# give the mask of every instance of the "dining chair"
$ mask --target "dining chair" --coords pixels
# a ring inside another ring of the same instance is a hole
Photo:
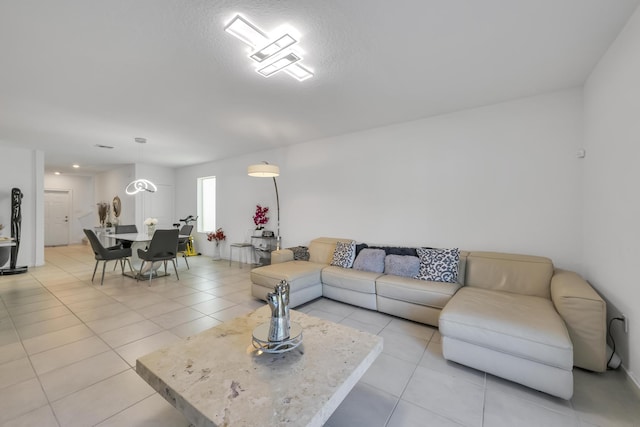
[[[134,233],[138,233],[137,227],[134,223],[130,225],[116,225],[115,228],[115,233],[117,234]],[[131,247],[132,243],[131,241],[125,241],[117,239],[116,242],[117,243],[121,244],[123,248]]]
[[[164,265],[165,274],[167,274],[167,263],[170,259],[173,264],[177,279],[179,280],[176,263],[179,229],[169,229],[167,230],[156,230],[150,242],[147,250],[142,249],[138,249],[137,253],[139,258],[143,261],[140,270],[141,273],[146,270],[144,269],[146,262],[153,263],[162,261]],[[148,270],[149,276],[149,287],[153,276],[153,267]],[[140,274],[136,276],[139,281]]]
[[[115,225],[115,234],[134,233],[138,233],[136,224],[129,225]],[[119,244],[123,248],[131,248],[133,242],[117,239],[116,240],[116,244]],[[114,264],[114,271],[116,267]]]
[[[133,273],[133,269],[131,265],[130,259],[132,252],[131,248],[123,248],[119,245],[105,248],[100,241],[93,230],[87,229],[83,229],[84,232],[90,243],[95,256],[96,262],[92,277],[92,282],[94,280],[99,261],[103,261],[103,265],[101,281],[101,285],[103,285],[105,270],[106,265],[108,261],[115,260],[120,262],[122,272],[124,275],[124,261],[128,262],[130,269]]]
[[[194,225],[185,225],[179,230],[179,235],[187,236],[189,237],[179,237],[178,242],[178,247],[177,252],[182,254],[188,269],[191,269],[188,262],[188,258],[186,254],[187,248],[190,238],[191,233]]]

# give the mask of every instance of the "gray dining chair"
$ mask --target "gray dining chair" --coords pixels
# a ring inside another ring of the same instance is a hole
[[[106,263],[112,260],[119,261],[121,266],[122,274],[124,274],[124,265],[125,261],[129,263],[129,269],[133,272],[130,260],[132,253],[131,248],[123,248],[119,245],[105,248],[96,235],[93,230],[87,229],[83,230],[91,245],[96,261],[92,277],[92,282],[94,280],[99,261],[103,261],[102,275],[101,280],[101,285],[103,285]]]
[[[130,225],[116,225],[115,228],[115,233],[117,234],[134,233],[138,233],[137,227],[134,223]],[[124,241],[117,239],[116,242],[117,243],[121,244],[123,248],[130,247],[131,247],[132,243],[131,241]]]
[[[115,225],[115,234],[134,233],[138,233],[137,227],[134,223],[130,225]],[[116,244],[119,244],[123,248],[131,248],[133,242],[117,239],[116,240]],[[116,267],[114,264],[114,271]]]
[[[165,274],[167,274],[167,263],[170,259],[173,264],[177,279],[179,280],[176,263],[179,229],[170,229],[168,230],[156,230],[154,234],[147,250],[142,249],[138,249],[137,253],[139,258],[143,261],[140,270],[141,275],[145,270],[144,268],[146,263],[163,262]],[[153,276],[153,267],[148,270],[149,276],[149,287]],[[140,278],[140,274],[137,274],[137,281]]]
[[[178,242],[178,247],[177,252],[182,254],[188,269],[190,268],[187,255],[184,253],[187,251],[187,247],[190,237],[179,237]],[[179,235],[190,236],[194,225],[185,225],[179,230]]]

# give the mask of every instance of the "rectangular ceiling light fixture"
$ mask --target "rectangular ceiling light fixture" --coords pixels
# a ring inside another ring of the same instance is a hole
[[[268,77],[281,70],[293,64],[302,59],[294,53],[291,53],[277,60],[263,68],[256,71],[265,77]]]
[[[314,76],[314,73],[301,64],[301,59],[299,55],[298,40],[290,35],[299,33],[294,29],[289,27],[288,33],[276,36],[268,35],[257,26],[241,15],[237,14],[225,25],[224,30],[254,49],[249,57],[260,64],[255,66],[258,73],[264,77],[268,77],[282,70],[298,80],[302,81]]]
[[[256,48],[263,45],[269,41],[268,37],[254,25],[240,15],[236,15],[224,28],[225,31],[233,35],[250,46]]]
[[[309,78],[313,77],[313,73],[301,64],[297,63],[292,65],[284,70],[286,73],[292,76],[300,81],[303,81]]]
[[[249,56],[257,62],[261,62],[277,54],[288,47],[296,43],[296,40],[287,33],[280,38],[261,49]]]

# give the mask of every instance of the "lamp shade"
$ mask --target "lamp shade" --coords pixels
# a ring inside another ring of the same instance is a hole
[[[248,175],[254,177],[276,177],[280,175],[279,167],[275,165],[267,164],[258,164],[254,165],[250,165],[248,168]]]

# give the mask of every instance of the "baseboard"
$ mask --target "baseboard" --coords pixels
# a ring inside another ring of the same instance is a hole
[[[637,397],[640,399],[640,381],[634,377],[624,364],[623,363],[622,367],[630,383],[634,386],[633,388]]]

